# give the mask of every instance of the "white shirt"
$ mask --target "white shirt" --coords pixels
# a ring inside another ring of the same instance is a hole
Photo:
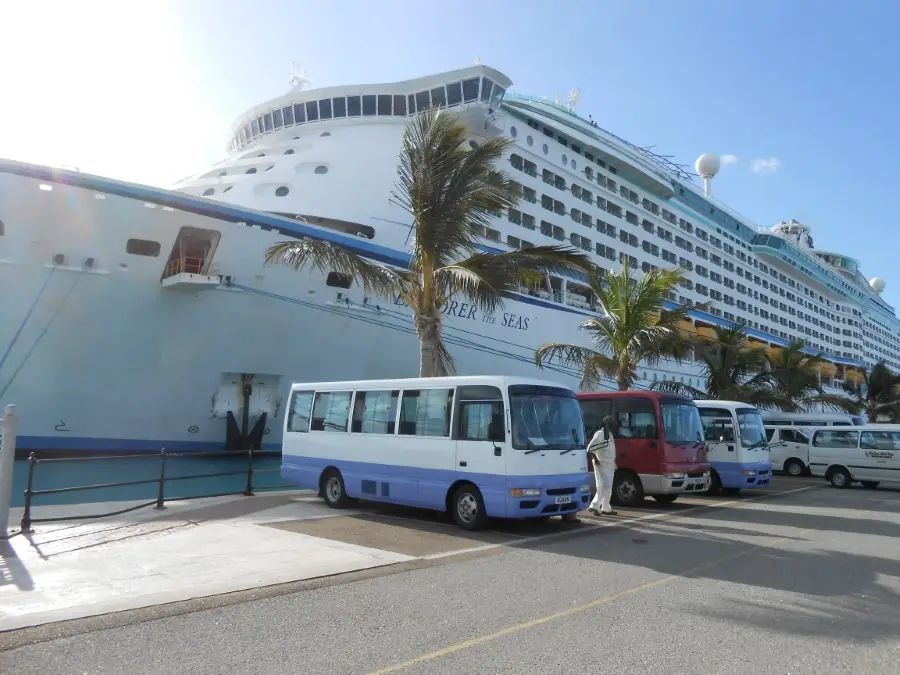
[[[616,466],[616,453],[615,442],[611,435],[608,439],[605,429],[601,427],[594,435],[588,445],[588,451],[592,453],[596,461],[600,467],[611,470],[615,470]]]

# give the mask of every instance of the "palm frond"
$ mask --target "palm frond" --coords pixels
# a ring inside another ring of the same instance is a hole
[[[613,359],[599,352],[577,345],[562,343],[548,343],[540,346],[535,352],[535,364],[542,369],[544,364],[556,360],[561,366],[580,370],[582,374],[581,379],[581,389],[589,390],[601,382],[603,377],[616,378],[619,364]]]
[[[671,393],[689,397],[696,400],[701,400],[707,397],[707,393],[699,389],[683,383],[669,380],[663,381],[655,381],[649,386],[653,390]]]
[[[324,275],[334,272],[344,275],[362,286],[366,292],[388,297],[403,288],[407,276],[402,272],[368,261],[340,246],[323,240],[305,238],[298,240],[290,240],[277,243],[268,248],[265,255],[265,263],[285,265],[299,271],[308,267],[317,270]]]

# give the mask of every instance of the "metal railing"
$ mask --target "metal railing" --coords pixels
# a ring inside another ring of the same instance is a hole
[[[182,257],[171,260],[166,266],[164,273],[163,278],[168,278],[177,274],[186,273],[202,275],[206,264],[206,259],[197,257]]]
[[[152,506],[159,510],[165,509],[166,495],[166,484],[176,481],[246,475],[245,489],[237,491],[198,494],[185,496],[169,497],[167,501],[176,501],[237,495],[254,496],[255,491],[282,489],[295,489],[296,486],[286,484],[266,485],[254,485],[254,475],[279,472],[281,469],[254,469],[254,450],[247,451],[247,467],[239,470],[177,476],[167,475],[167,465],[171,460],[210,458],[234,458],[237,453],[201,452],[173,453],[163,449],[159,454],[159,474],[155,478],[109,483],[103,483],[36,490],[33,485],[37,465],[66,462],[123,461],[152,458],[156,455],[141,454],[110,456],[73,457],[55,458],[39,458],[32,452],[28,458],[27,485],[24,494],[24,510],[21,522],[21,532],[26,533],[33,532],[32,525],[36,523],[75,521],[115,516]],[[158,484],[157,499],[118,510],[99,514],[90,514],[37,518],[31,517],[34,497],[113,488],[130,487],[151,484]]]

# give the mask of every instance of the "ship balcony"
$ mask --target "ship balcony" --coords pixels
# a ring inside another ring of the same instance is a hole
[[[180,290],[201,290],[209,288],[217,288],[223,284],[223,278],[220,274],[210,273],[216,271],[207,266],[205,258],[183,257],[170,260],[166,267],[161,280],[162,287]],[[230,282],[230,277],[225,279]]]

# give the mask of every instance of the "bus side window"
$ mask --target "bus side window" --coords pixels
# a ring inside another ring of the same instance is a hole
[[[310,391],[294,391],[291,397],[287,427],[288,432],[308,432],[309,430],[312,404],[313,400],[314,392]]]
[[[482,402],[463,402],[460,406],[459,439],[471,441],[494,441],[501,442],[505,441],[503,405],[501,401],[486,401]]]
[[[584,421],[586,438],[590,440],[600,427],[604,418],[612,412],[612,402],[608,400],[584,399],[579,401],[582,410],[582,414]]]

